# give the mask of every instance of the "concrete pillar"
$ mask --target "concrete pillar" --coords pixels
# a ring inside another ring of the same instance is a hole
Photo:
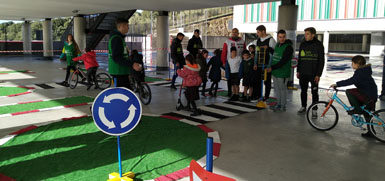
[[[156,64],[157,70],[168,70],[169,64],[168,58],[169,38],[168,16],[168,11],[160,11],[157,20],[157,24],[156,28],[157,34],[157,53]]]
[[[278,30],[283,29],[286,31],[286,38],[291,40],[293,43],[293,49],[295,50],[296,46],[296,37],[297,19],[298,7],[299,6],[295,5],[295,1],[288,1],[282,0],[282,4],[279,8],[278,21]],[[288,82],[287,86],[293,87],[294,83],[294,69],[292,69],[292,71],[290,79]],[[295,51],[293,53],[293,58],[295,55]],[[273,38],[277,39],[277,36]],[[278,44],[278,39],[277,42]]]
[[[31,55],[32,54],[31,49],[32,51],[32,41],[31,26],[31,22],[27,21],[26,20],[23,24],[22,38],[23,40],[23,48],[24,54],[29,55]]]
[[[85,49],[86,47],[86,24],[85,20],[83,16],[77,16],[75,17],[74,18],[74,38],[79,47],[79,48],[81,51]]]
[[[368,35],[366,34],[364,34],[362,38],[362,52],[366,52],[367,50],[368,39]]]
[[[371,35],[370,55],[371,56],[381,56],[382,52],[384,51],[385,39],[385,32],[372,32]]]
[[[43,55],[45,59],[49,59],[52,60],[53,58],[53,44],[52,27],[52,23],[51,18],[46,18],[44,22],[43,23],[43,49],[44,55]]]
[[[323,76],[325,77],[327,73],[328,55],[327,57],[329,46],[329,32],[327,31],[325,31],[323,35],[323,41],[321,42],[323,42],[325,57],[324,55],[325,59],[325,63],[324,65]]]

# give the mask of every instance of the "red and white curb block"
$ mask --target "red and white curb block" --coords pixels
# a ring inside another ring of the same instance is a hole
[[[5,117],[15,116],[19,115],[32,113],[39,112],[49,111],[54,110],[66,108],[70,108],[79,106],[92,105],[93,102],[87,102],[89,103],[84,103],[76,104],[61,106],[46,108],[39,109],[26,111],[13,113],[3,114],[0,115],[0,118]]]
[[[28,90],[26,92],[15,94],[4,96],[0,96],[0,98],[7,97],[11,97],[23,95],[31,93],[36,89],[33,87],[19,86],[3,86],[6,87],[14,87],[23,88],[27,88]]]

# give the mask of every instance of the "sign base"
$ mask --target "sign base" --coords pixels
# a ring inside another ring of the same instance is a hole
[[[123,174],[122,173],[122,177],[120,177],[119,173],[115,172],[109,174],[109,179],[106,181],[133,181],[135,176],[135,173],[133,172],[127,172]]]

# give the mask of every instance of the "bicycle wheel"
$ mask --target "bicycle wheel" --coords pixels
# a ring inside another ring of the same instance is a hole
[[[374,135],[376,139],[382,142],[385,142],[385,123],[384,125],[385,117],[385,109],[381,109],[383,110],[379,110],[373,113],[375,116],[372,117],[370,121],[370,125],[369,128],[370,132]]]
[[[72,72],[68,80],[69,87],[72,89],[76,88],[78,81],[78,74],[75,70],[75,72]]]
[[[335,107],[331,104],[329,108],[328,107],[329,102],[321,101],[320,101],[311,105],[307,111],[306,115],[309,123],[312,127],[318,130],[323,131],[327,131],[335,127],[338,121],[338,113]]]
[[[102,90],[110,87],[112,83],[112,79],[111,76],[106,73],[102,72],[103,73],[98,73],[96,76],[96,82],[99,88],[100,89]]]
[[[148,105],[151,101],[152,96],[150,87],[145,83],[141,83],[141,86],[139,88],[139,97],[141,101],[144,105]]]

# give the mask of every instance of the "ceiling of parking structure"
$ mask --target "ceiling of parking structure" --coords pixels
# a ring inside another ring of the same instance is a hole
[[[9,20],[37,20],[47,18],[67,17],[79,14],[93,14],[111,12],[128,10],[137,9],[157,11],[175,11],[207,8],[229,6],[262,2],[271,2],[277,0],[0,0],[0,19]]]

